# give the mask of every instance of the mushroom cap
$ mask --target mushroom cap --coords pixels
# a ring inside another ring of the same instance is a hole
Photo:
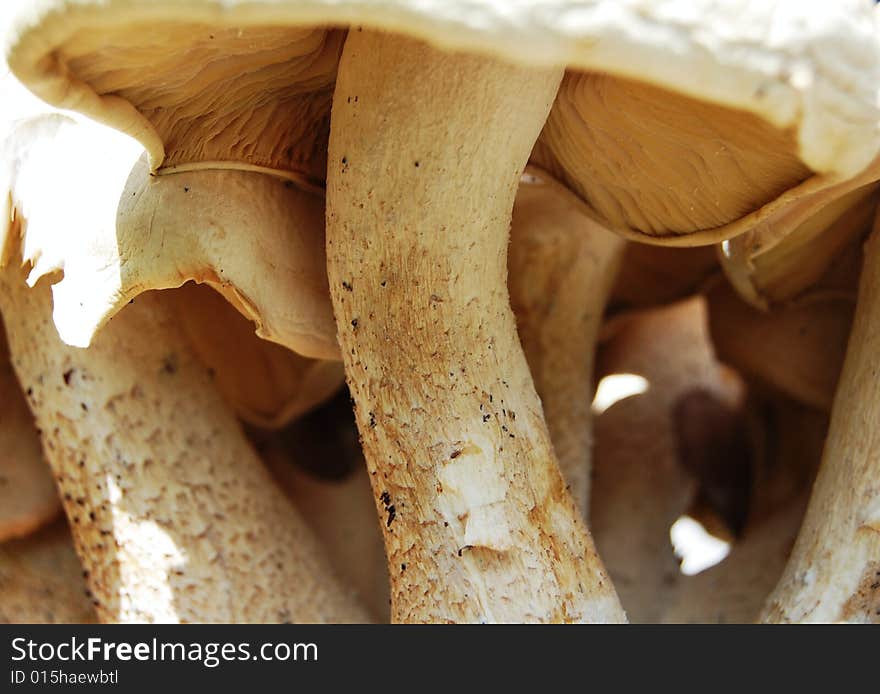
[[[61,509],[57,488],[49,467],[44,460],[39,434],[11,366],[4,331],[0,325],[0,542],[28,535],[57,516]]]
[[[96,331],[133,298],[145,290],[177,287],[190,280],[211,284],[256,325],[258,335],[303,355],[318,358],[339,358],[326,275],[323,236],[323,198],[290,186],[279,178],[239,171],[199,171],[171,177],[151,177],[138,143],[106,126],[53,114],[18,122],[2,146],[6,165],[0,168],[0,190],[10,192],[0,199],[2,219],[22,218],[23,261],[33,264],[28,280],[31,287],[42,277],[62,270],[65,276],[53,286],[55,322],[62,340],[74,346],[87,347]],[[4,261],[5,235],[18,226],[0,225],[0,262]]]
[[[718,273],[718,258],[714,247],[673,248],[629,241],[625,248],[620,268],[611,291],[606,314],[614,316],[633,310],[648,308],[668,304],[700,292]]]
[[[308,181],[321,177],[329,106],[342,36],[333,27],[356,25],[406,34],[446,49],[492,54],[513,62],[539,66],[567,65],[572,70],[611,74],[714,104],[748,112],[775,129],[789,133],[806,171],[848,178],[864,168],[880,150],[877,94],[880,81],[880,53],[871,3],[857,0],[818,4],[784,0],[749,4],[742,0],[654,1],[495,0],[477,3],[464,0],[186,0],[45,0],[22,7],[7,40],[6,53],[11,69],[28,88],[53,105],[77,110],[134,136],[148,149],[151,169],[193,165],[259,167]]]
[[[849,246],[860,245],[870,230],[880,195],[880,158],[856,177],[805,196],[765,219],[744,234],[728,241],[718,247],[718,256],[725,275],[743,299],[757,308],[766,310],[774,305],[796,298],[819,282]]]
[[[215,385],[244,421],[262,428],[275,429],[283,426],[330,398],[344,383],[343,363],[336,361],[311,359],[300,356],[284,347],[256,336],[253,324],[233,307],[222,295],[206,285],[189,283],[162,295],[171,303],[195,352],[213,374]]]
[[[569,68],[532,157],[532,164],[545,169],[580,196],[587,212],[604,225],[627,238],[665,246],[699,246],[732,239],[775,217],[787,217],[791,208],[812,204],[864,170],[876,150],[871,143],[855,167],[841,149],[820,154],[812,137],[827,138],[830,133],[817,134],[800,115],[783,126],[766,110],[752,108],[734,87],[726,97],[718,98],[702,83],[705,57],[694,51],[692,71],[679,85],[656,79],[655,71],[634,72]],[[804,17],[787,2],[764,3],[757,13],[772,12],[773,16],[757,17],[755,3],[688,3],[694,28],[702,30],[714,23],[714,15],[739,10],[742,16],[730,18],[732,34],[739,34],[739,45],[727,45],[724,69],[710,68],[722,89],[727,87],[726,79],[736,72],[743,54],[778,50],[786,41],[780,38],[804,28],[804,35],[781,50],[790,52],[781,68],[795,84],[824,94],[818,99],[811,98],[814,107],[862,113],[877,122],[878,109],[877,72],[880,45],[871,3],[841,5],[849,31],[815,5],[802,2]],[[840,141],[868,133],[837,111]],[[851,32],[863,39],[858,57],[845,46]],[[757,99],[766,98],[770,82],[755,86]],[[829,20],[829,24],[816,33],[809,24]],[[856,86],[863,74],[873,74],[872,81]],[[834,76],[822,87],[817,73]],[[675,3],[661,4],[673,17]]]

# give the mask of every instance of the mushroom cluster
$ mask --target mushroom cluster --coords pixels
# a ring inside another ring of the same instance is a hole
[[[0,621],[440,623],[747,621],[880,622],[880,220],[880,13],[869,0],[829,3],[655,0],[49,0],[8,7],[0,147]],[[696,575],[682,528],[696,529],[730,554]],[[37,98],[14,114],[11,95],[23,86]]]

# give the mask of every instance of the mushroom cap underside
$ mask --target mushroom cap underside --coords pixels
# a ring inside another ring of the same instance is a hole
[[[330,103],[344,27],[361,26],[406,34],[448,50],[477,52],[535,66],[566,65],[570,73],[603,73],[679,94],[684,101],[694,100],[748,113],[791,141],[798,158],[789,178],[806,178],[811,171],[837,179],[856,175],[880,150],[877,93],[880,82],[880,51],[871,4],[854,0],[815,7],[795,2],[631,2],[554,0],[540,3],[517,0],[484,3],[399,0],[290,0],[151,2],[144,0],[52,0],[22,9],[6,42],[6,55],[12,70],[27,87],[53,105],[77,110],[135,136],[148,150],[151,168],[252,166],[295,178],[306,184],[320,182],[324,174]]]
[[[54,113],[18,122],[2,144],[0,215],[7,221],[0,227],[0,265],[7,261],[10,232],[22,235],[22,258],[32,266],[28,281],[32,286],[42,277],[61,271],[64,276],[53,285],[55,323],[64,342],[86,348],[99,328],[132,299],[146,290],[178,287],[188,281],[210,284],[256,325],[258,335],[307,357],[339,360],[324,261],[324,199],[275,177],[234,170],[190,172],[171,177],[151,176],[138,142],[108,127]]]

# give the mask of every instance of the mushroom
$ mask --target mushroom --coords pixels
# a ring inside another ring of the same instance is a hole
[[[457,578],[477,571],[450,563],[445,548],[459,544],[485,550],[477,557],[485,574],[512,556],[511,544],[495,519],[489,532],[485,506],[499,506],[518,493],[516,478],[490,493],[485,479],[497,480],[504,472],[487,464],[502,447],[513,471],[523,450],[502,441],[472,433],[475,412],[504,426],[512,398],[517,411],[539,412],[512,333],[498,254],[504,248],[512,185],[509,172],[519,173],[544,114],[537,107],[556,90],[546,70],[541,85],[538,74],[467,54],[446,53],[409,39],[364,30],[349,33],[340,61],[334,97],[328,157],[327,204],[328,270],[343,357],[380,506],[411,509],[407,527],[385,535],[390,564],[413,556],[426,573],[392,583],[395,619],[485,619],[485,609],[468,613],[459,607],[474,594],[473,584]],[[848,116],[864,117],[862,141],[849,140],[851,131],[835,132],[834,111],[805,98],[813,90],[761,71],[762,60],[739,53],[742,64],[713,65],[732,95],[707,80],[699,84],[715,99],[754,109],[774,122],[766,125],[756,117],[727,122],[733,132],[749,126],[760,141],[751,143],[757,159],[782,149],[741,211],[742,215],[809,177],[810,167],[833,180],[865,166],[877,139],[873,89],[861,82]],[[531,477],[540,469],[552,480],[553,455],[542,440],[542,421],[537,417],[528,445]],[[424,597],[430,575],[445,578],[444,611]],[[871,45],[873,17],[865,11],[855,24],[860,40]],[[513,511],[502,509],[503,528],[531,529]],[[710,20],[699,41],[718,39],[715,49],[727,47]],[[618,58],[627,41],[600,43]],[[788,126],[798,126],[800,151],[789,142]],[[782,113],[782,101],[803,106],[808,111]],[[666,72],[659,81],[682,83],[681,74]],[[818,148],[812,140],[817,124],[826,138]],[[521,584],[505,566],[504,576],[513,589]],[[590,55],[594,67],[609,55],[599,50]],[[522,600],[512,589],[503,597],[515,605]],[[515,99],[516,90],[531,92],[527,103]],[[562,175],[538,153],[533,160]],[[539,507],[539,498],[526,498],[525,508]],[[775,57],[788,58],[784,40]],[[834,156],[822,148],[833,139]],[[647,48],[637,53],[639,60],[652,54]],[[649,75],[663,70],[645,63]],[[506,400],[493,406],[500,389]],[[799,66],[812,78],[812,65]],[[776,92],[764,103],[766,93],[758,87]],[[471,449],[474,458],[457,459]],[[447,421],[456,423],[451,437]],[[552,570],[568,562],[563,556]],[[578,533],[565,528],[562,537]],[[417,540],[411,526],[420,526]]]
[[[223,296],[206,285],[188,283],[178,289],[165,293],[198,357],[214,374],[216,386],[240,417],[250,424],[264,428],[280,428],[328,399],[342,386],[344,375],[341,363],[337,361],[305,358],[279,345],[256,337],[252,323],[245,316],[235,310]]]
[[[553,446],[564,478],[584,518],[588,517],[592,445],[592,418],[590,407],[593,391],[593,361],[605,303],[618,269],[625,244],[623,239],[606,231],[584,214],[571,195],[532,176],[525,176],[519,186],[514,204],[508,260],[508,285],[520,341],[540,398]]]
[[[708,294],[710,327],[713,343],[720,359],[731,366],[751,382],[772,388],[810,406],[829,411],[843,362],[854,310],[854,300],[847,294],[817,290],[768,312],[761,311],[743,301],[728,284],[718,283]]]
[[[615,28],[621,35],[606,36],[596,52],[595,66],[568,70],[531,161],[579,194],[587,211],[607,227],[633,240],[669,246],[694,246],[722,242],[746,233],[773,216],[784,216],[807,200],[816,200],[865,169],[878,152],[877,91],[880,63],[873,9],[868,3],[850,2],[820,7],[782,2],[744,7],[739,2],[720,3],[701,13],[669,1],[644,9],[639,20],[629,15],[637,9],[621,9]],[[661,40],[671,47],[666,55],[648,63]]]
[[[85,351],[62,343],[54,327],[51,285],[59,276],[41,277],[45,256],[35,255],[37,267],[30,269],[31,289],[24,282],[29,261],[21,252],[65,235],[45,225],[62,223],[67,234],[96,222],[119,202],[107,197],[119,188],[113,177],[105,188],[98,176],[79,186],[74,171],[81,163],[58,150],[50,168],[43,166],[53,141],[37,137],[12,163],[8,196],[13,206],[0,231],[0,308],[7,330],[12,361],[42,434],[44,451],[55,476],[99,618],[103,621],[363,621],[367,616],[335,578],[312,534],[269,477],[213,385],[208,369],[198,360],[161,295],[142,296],[112,320]],[[64,268],[64,244],[44,246]],[[28,128],[58,127],[57,117],[31,122]]]
[[[518,338],[506,288],[508,226],[520,175],[558,85],[559,70],[523,68],[472,54],[447,53],[408,38],[364,30],[350,32],[342,54],[334,96],[328,159],[327,225],[328,273],[342,352],[374,491],[387,518],[384,529],[392,584],[392,621],[621,621],[624,615],[573,501],[566,492]],[[406,573],[392,571],[406,563]]]
[[[698,296],[669,305],[645,310],[632,315],[600,349],[596,370],[602,378],[595,406],[595,432],[596,442],[590,527],[630,619],[636,623],[657,622],[677,581],[679,567],[669,537],[670,527],[688,509],[699,490],[697,479],[681,462],[676,436],[675,415],[680,402],[698,391],[733,409],[743,397],[742,384],[728,374],[715,359],[707,331],[705,301]],[[696,419],[696,427],[707,436],[714,436],[711,423],[700,409],[690,415]],[[726,439],[714,437],[711,443],[716,464],[724,456]],[[614,402],[610,402],[604,391],[619,383]]]
[[[0,544],[0,624],[86,624],[96,622],[96,615],[91,601],[88,597],[82,567],[75,551],[69,530],[63,520],[58,520],[28,537]]]
[[[29,282],[62,269],[65,277],[54,286],[55,320],[62,338],[70,345],[87,347],[96,331],[143,290],[178,287],[190,280],[212,285],[257,326],[257,333],[304,356],[338,359],[326,286],[322,245],[323,203],[320,197],[287,187],[278,179],[235,171],[204,171],[195,181],[185,177],[151,177],[138,143],[101,125],[54,115],[21,122],[8,138],[5,157],[10,164],[4,189],[19,191],[25,200],[34,203],[41,188],[52,184],[68,205],[39,205],[27,215],[33,227],[26,238],[25,256],[35,264]],[[90,187],[105,191],[105,198],[87,218],[58,218],[81,198],[91,200]],[[59,157],[70,163],[63,168],[54,166]]]
[[[193,182],[180,188],[165,178],[151,179],[137,143],[109,128],[57,115],[46,115],[17,123],[6,140],[6,157],[10,164],[3,186],[21,196],[20,204],[31,204],[25,254],[34,266],[29,283],[63,269],[63,279],[53,286],[56,325],[66,343],[86,347],[99,327],[142,292],[152,288],[176,287],[192,279],[215,287],[243,315],[239,318],[210,295],[200,296],[198,309],[188,297],[198,289],[184,288],[171,298],[200,356],[215,370],[220,389],[247,421],[277,427],[330,395],[342,382],[324,269],[323,234],[323,203],[320,197],[299,192],[263,175],[249,181],[243,172],[208,171],[204,177],[224,188],[223,198]],[[67,204],[40,198],[49,185]],[[257,332],[290,348],[257,340],[250,319],[257,323]],[[93,208],[71,216],[70,209],[83,209],[83,201],[93,202]],[[266,221],[254,230],[250,214]],[[235,330],[235,343],[219,331]],[[106,191],[98,201],[92,189]],[[304,353],[331,358],[306,359]]]
[[[230,410],[218,398],[209,375],[174,325],[175,321],[157,296],[143,296],[106,326],[87,351],[67,346],[58,339],[51,318],[51,296],[45,279],[28,289],[22,274],[10,262],[0,279],[0,304],[17,373],[30,390],[30,404],[43,434],[43,445],[58,483],[100,621],[183,621],[187,622],[274,621],[362,621],[366,616],[335,579],[315,539],[269,477],[245,439]]]
[[[61,507],[56,487],[49,468],[43,458],[39,436],[21,390],[10,365],[5,336],[0,329],[0,542],[28,535],[47,523],[59,514]]]
[[[274,188],[272,179],[258,177],[272,192],[260,194],[260,186],[238,186],[231,179],[222,204],[201,193],[197,185],[180,191],[150,178],[136,142],[110,129],[56,114],[37,117],[17,123],[4,144],[10,167],[0,175],[8,180],[0,183],[22,199],[9,202],[29,206],[25,254],[34,266],[29,283],[63,269],[63,279],[53,286],[56,325],[67,344],[88,345],[97,327],[143,291],[152,288],[177,286],[193,278],[214,285],[242,315],[238,317],[211,294],[199,295],[199,307],[193,306],[195,288],[183,288],[170,297],[198,353],[214,370],[221,391],[248,422],[277,427],[324,399],[340,386],[343,376],[333,336],[323,250],[323,202],[317,197],[281,187]],[[206,255],[228,262],[246,274],[240,286],[250,286],[269,309],[252,312],[250,299],[239,293],[236,285],[222,279],[218,284],[198,268]],[[248,318],[256,315],[259,333],[261,316],[281,316],[280,323],[288,326],[283,340],[290,349],[258,340]],[[251,228],[245,213],[265,214],[266,223],[241,247],[228,239]],[[316,350],[331,360],[304,358],[319,342],[327,347]],[[242,172],[206,172],[211,177],[239,176]],[[299,210],[302,214],[289,223],[283,215]],[[187,221],[185,212],[196,210],[195,223]],[[47,201],[46,190],[64,198]],[[203,234],[195,233],[204,225],[208,230]],[[99,200],[93,190],[105,192]],[[296,206],[307,199],[307,207]]]
[[[763,203],[816,172],[803,186],[817,186],[863,169],[879,148],[874,87],[879,69],[869,8],[829,6],[818,21],[796,3],[755,7],[743,18],[740,3],[724,4],[707,17],[696,17],[674,2],[628,7],[609,0],[559,5],[427,4],[403,0],[316,4],[206,0],[181,4],[136,0],[115,6],[95,0],[70,5],[57,0],[22,14],[6,50],[11,68],[26,85],[53,105],[72,107],[134,135],[147,147],[153,172],[179,186],[176,175],[266,174],[312,188],[322,173],[326,110],[342,35],[322,28],[363,22],[368,29],[349,32],[336,80],[327,169],[328,270],[341,345],[381,513],[398,519],[396,532],[385,521],[390,567],[412,554],[421,570],[394,581],[394,618],[410,620],[535,620],[622,619],[619,606],[560,478],[534,389],[516,338],[505,286],[506,237],[515,186],[553,100],[562,66],[629,77],[650,76],[658,88],[688,93],[756,116],[746,124],[761,141],[747,145],[759,158],[778,145],[778,153],[740,208]],[[774,27],[767,41],[755,41],[754,27]],[[263,334],[282,334],[275,321],[262,320]],[[515,432],[502,420],[511,408],[519,417]],[[745,127],[741,118],[721,119],[735,132]],[[205,182],[216,201],[217,183]],[[710,233],[688,243],[716,240]],[[550,567],[547,552],[560,556]]]
[[[357,595],[375,618],[386,624],[389,617],[389,568],[386,563],[381,531],[375,517],[375,508],[370,482],[358,441],[358,435],[347,393],[342,392],[327,403],[317,408],[282,430],[274,432],[258,443],[258,451],[273,475],[320,541],[332,566]],[[402,565],[395,569],[404,573],[409,567]]]
[[[877,373],[876,356],[880,340],[880,225],[876,224],[865,246],[857,306],[842,371],[834,399],[829,431],[821,464],[802,526],[783,576],[765,605],[762,617],[767,622],[826,622],[831,621],[880,622],[880,453],[880,431],[877,426],[880,416],[880,380]]]
[[[756,621],[765,600],[781,576],[802,520],[809,496],[809,490],[821,457],[828,421],[826,413],[776,395],[759,394],[760,406],[751,408],[750,413],[760,415],[753,428],[755,451],[748,514],[744,528],[736,537],[729,538],[730,552],[721,562],[693,576],[681,575],[668,595],[660,619],[663,623],[747,623]],[[698,518],[692,509],[687,513],[706,524],[704,518]]]

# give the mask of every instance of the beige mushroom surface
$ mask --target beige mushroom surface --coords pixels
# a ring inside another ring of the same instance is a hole
[[[9,340],[11,360],[41,432],[44,450],[58,485],[99,618],[103,621],[220,621],[365,621],[367,616],[332,571],[316,540],[270,477],[247,442],[231,408],[222,399],[207,368],[199,359],[163,295],[143,295],[111,320],[86,350],[63,343],[56,329],[58,284],[69,278],[64,252],[70,250],[71,258],[100,258],[97,249],[74,252],[77,241],[62,232],[108,222],[100,216],[115,208],[119,181],[93,178],[86,185],[75,174],[80,163],[64,144],[105,141],[90,135],[90,129],[52,116],[24,123],[25,132],[68,130],[59,142],[46,135],[24,143],[18,130],[9,141],[17,154],[6,171],[11,209],[2,229],[0,307]],[[27,253],[49,238],[54,257]],[[90,240],[110,238],[98,235],[78,240],[87,249]]]
[[[0,303],[16,371],[32,393],[30,403],[43,434],[43,445],[54,472],[100,621],[199,622],[360,621],[366,617],[335,578],[314,538],[270,478],[246,441],[232,413],[213,388],[207,369],[198,361],[157,296],[144,296],[114,319],[86,350],[63,345],[51,320],[51,295],[45,279],[29,289],[15,265],[6,265],[0,285]]]
[[[857,306],[841,375],[834,398],[830,426],[821,464],[803,523],[785,572],[766,604],[762,616],[768,622],[823,622],[836,621],[874,623],[880,621],[880,463],[877,423],[880,419],[880,382],[877,372],[877,353],[880,342],[880,234],[877,222],[865,246]]]
[[[303,357],[278,344],[260,338],[255,334],[253,324],[220,294],[207,285],[188,284],[166,293],[165,300],[169,302],[198,357],[213,373],[216,386],[242,419],[253,425],[265,428],[280,428],[330,398],[342,386],[344,375],[341,362]]]
[[[58,493],[50,470],[43,457],[39,435],[21,389],[10,364],[5,335],[0,329],[0,542],[28,535],[57,516],[61,509]]]
[[[82,345],[137,292],[195,280],[213,285],[257,325],[260,335],[312,358],[343,358],[383,530],[392,582],[392,618],[396,621],[622,621],[624,613],[557,465],[542,406],[520,345],[507,291],[508,233],[517,186],[526,163],[543,168],[549,182],[578,194],[582,211],[624,237],[675,245],[711,244],[746,233],[762,219],[861,174],[880,151],[877,86],[880,81],[880,52],[872,6],[854,0],[835,4],[715,2],[452,2],[397,0],[188,1],[180,2],[53,0],[22,8],[5,46],[9,65],[26,86],[56,107],[72,108],[134,137],[147,151],[147,159],[105,174],[104,181],[121,189],[101,225],[113,233],[75,234],[84,252],[27,233],[24,258],[37,263],[30,283],[59,269],[55,317],[65,340]],[[321,217],[326,214],[326,274],[320,242]],[[326,213],[317,192],[326,184]]]
[[[206,172],[204,176],[217,177],[224,192],[222,199],[195,184],[172,187],[148,174],[137,142],[108,128],[57,114],[46,114],[15,123],[4,143],[5,163],[0,182],[11,194],[4,202],[18,208],[27,222],[23,254],[32,263],[29,284],[60,271],[64,274],[53,286],[53,318],[64,342],[85,347],[102,324],[147,289],[176,287],[195,280],[216,289],[242,316],[238,317],[213,295],[192,287],[183,287],[171,299],[199,354],[215,371],[220,389],[246,420],[277,427],[330,395],[341,383],[324,266],[322,200],[265,177],[237,186],[241,172]],[[257,336],[275,335],[265,322],[283,325],[279,344],[264,344]],[[332,358],[307,358],[310,353]],[[253,219],[264,220],[255,229]]]
[[[19,122],[5,141],[3,187],[14,196],[5,205],[27,206],[28,231],[23,252],[34,265],[29,282],[63,269],[64,277],[54,286],[55,320],[62,338],[69,344],[85,347],[109,318],[144,290],[177,287],[191,280],[212,285],[256,325],[258,334],[305,356],[336,358],[323,252],[323,203],[320,197],[287,186],[278,179],[232,171],[204,171],[198,181],[150,176],[139,143],[106,127],[56,114]],[[55,196],[54,202],[43,197],[50,188]]]
[[[568,487],[585,519],[589,513],[591,462],[593,446],[591,404],[594,389],[593,366],[605,304],[621,263],[625,242],[587,217],[571,195],[528,174],[519,185],[514,205],[508,259],[508,285],[519,338],[540,398],[555,453]]]
[[[601,348],[596,370],[609,387],[617,379],[616,401],[606,403],[602,383],[597,397],[595,429],[596,444],[590,526],[627,613],[634,623],[658,622],[679,576],[679,564],[668,535],[672,524],[689,509],[698,490],[698,479],[681,463],[676,433],[676,406],[698,391],[731,408],[736,408],[743,395],[741,383],[729,376],[716,359],[709,340],[705,301],[698,297],[633,314]],[[712,438],[711,422],[703,416],[705,407],[695,411],[695,427],[705,434],[717,450],[726,443],[723,436]],[[716,451],[713,463],[721,463],[722,452]],[[732,463],[742,465],[748,461],[736,460]]]
[[[93,623],[97,621],[95,611],[87,588],[82,566],[76,554],[69,530],[64,520],[59,520],[26,537],[0,544],[0,624],[50,624]]]

